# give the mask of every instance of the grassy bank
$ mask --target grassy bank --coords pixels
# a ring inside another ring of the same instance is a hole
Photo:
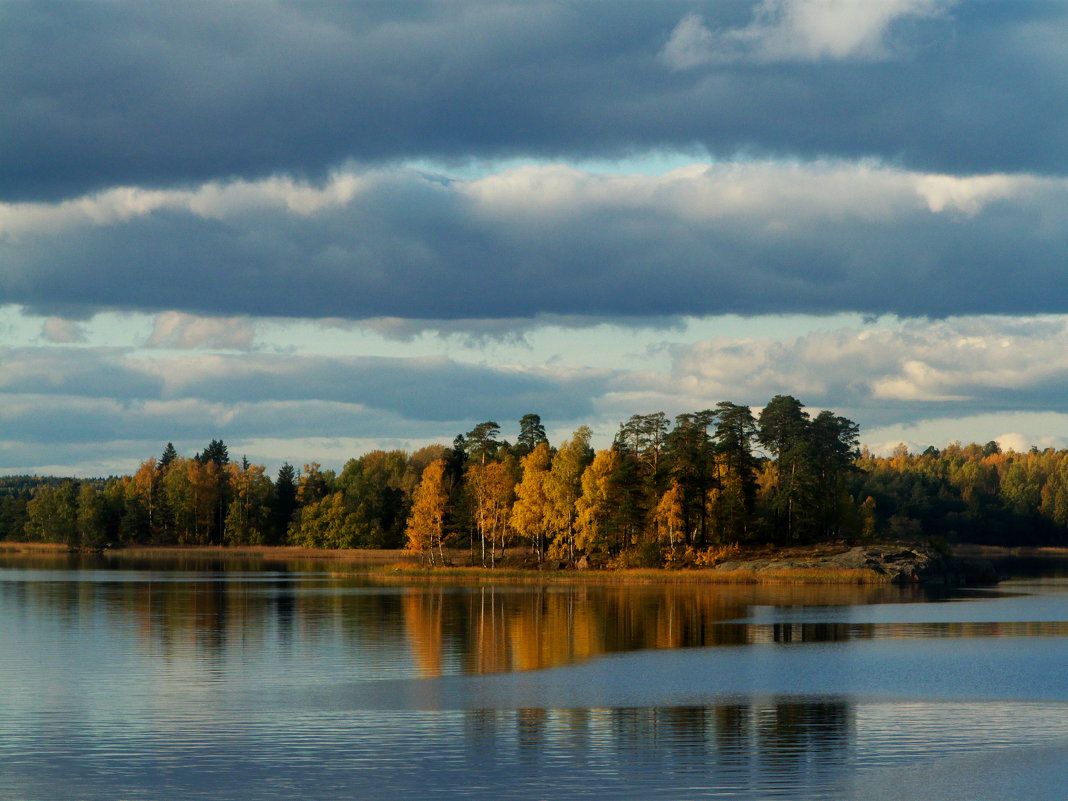
[[[871,570],[849,569],[797,568],[757,570],[719,570],[714,568],[692,569],[539,570],[506,568],[462,567],[428,567],[404,565],[393,565],[378,575],[409,578],[414,577],[430,581],[478,581],[483,582],[528,583],[585,582],[608,584],[652,584],[675,583],[730,584],[889,584],[889,578]]]
[[[0,553],[53,554],[67,553],[69,550],[68,546],[58,543],[17,542],[5,541],[0,541]]]
[[[110,549],[104,552],[107,557],[119,559],[130,557],[143,558],[193,557],[223,559],[261,559],[275,561],[316,559],[333,562],[357,563],[363,565],[417,564],[417,558],[403,550],[345,549],[332,550],[307,548],[295,546],[131,546],[115,549]]]
[[[493,569],[474,564],[468,550],[456,550],[445,553],[451,567],[427,567],[415,554],[402,550],[331,550],[286,546],[135,546],[107,550],[95,556],[116,564],[138,560],[219,560],[245,563],[251,570],[270,563],[305,562],[337,574],[369,574],[380,578],[413,579],[437,582],[472,582],[526,584],[579,582],[606,584],[653,584],[676,583],[727,584],[817,584],[876,585],[889,583],[890,577],[878,570],[820,564],[820,560],[835,549],[821,545],[803,549],[788,549],[793,558],[804,557],[810,564],[774,564],[736,569],[709,567],[588,569],[560,568],[547,562],[539,566],[531,562],[528,556],[515,554]],[[69,549],[62,544],[2,542],[0,552],[42,556],[67,554]],[[739,558],[782,555],[788,552],[765,549],[741,554]]]

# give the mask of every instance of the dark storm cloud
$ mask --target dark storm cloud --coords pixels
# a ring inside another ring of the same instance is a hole
[[[997,171],[1065,172],[1068,167],[1068,68],[1063,43],[1068,35],[1068,4],[1044,2],[941,2],[944,13],[897,17],[876,48],[837,56],[825,52],[699,57],[683,69],[663,55],[680,22],[690,17],[710,32],[743,30],[760,16],[755,2],[591,2],[261,3],[108,1],[32,3],[2,2],[4,66],[0,78],[0,198],[64,198],[115,185],[173,186],[212,179],[287,174],[316,176],[343,162],[514,156],[568,159],[704,146],[715,155],[873,156],[916,168],[960,173]]]
[[[0,241],[0,298],[65,317],[108,308],[174,310],[223,315],[310,317],[441,319],[530,317],[541,313],[608,316],[852,311],[914,315],[1068,312],[1068,289],[1061,278],[1068,255],[1068,183],[1054,179],[1002,176],[956,179],[853,164],[782,165],[771,163],[688,169],[662,176],[598,176],[561,168],[522,168],[474,182],[443,182],[406,171],[337,179],[320,189],[266,184],[180,194],[134,213],[114,211],[122,199],[85,199],[74,207],[9,207],[8,236]],[[277,198],[303,198],[304,212],[293,212]]]

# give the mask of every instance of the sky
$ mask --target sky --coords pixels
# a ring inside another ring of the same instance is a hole
[[[488,419],[514,440],[521,415],[539,413],[554,445],[585,423],[601,448],[632,413],[690,413],[726,400],[759,408],[776,394],[793,394],[811,410],[830,409],[860,423],[862,441],[876,451],[996,439],[1004,448],[1068,447],[1068,2],[1060,0],[645,0],[576,2],[253,0],[146,3],[141,0],[0,1],[0,474],[104,475],[130,472],[171,442],[186,456],[221,437],[233,456],[268,465],[318,463],[333,470],[370,449],[444,444]]]

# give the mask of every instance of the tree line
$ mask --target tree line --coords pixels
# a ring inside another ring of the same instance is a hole
[[[853,421],[824,410],[812,416],[797,398],[778,394],[754,417],[749,407],[727,402],[670,419],[663,413],[637,414],[621,423],[610,448],[594,451],[585,425],[553,447],[537,414],[523,416],[515,443],[503,439],[496,421],[481,422],[448,445],[431,445],[413,452],[376,450],[348,461],[339,474],[312,463],[298,470],[286,463],[272,480],[263,466],[233,460],[221,439],[186,459],[168,444],[159,457],[146,460],[133,475],[92,480],[0,478],[0,537],[64,543],[91,548],[108,544],[295,545],[317,548],[410,548],[433,564],[447,560],[447,549],[466,548],[482,563],[495,566],[509,549],[530,559],[574,562],[584,557],[620,565],[658,565],[667,560],[698,558],[704,549],[735,543],[803,543],[827,540],[936,535],[949,540],[987,542],[1061,541],[1068,532],[1068,452],[1002,453],[995,444],[959,446],[910,455],[903,445],[889,458],[877,458],[858,448],[859,428]]]

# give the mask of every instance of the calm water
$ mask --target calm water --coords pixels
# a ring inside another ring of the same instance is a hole
[[[381,582],[323,572],[322,564],[127,563],[0,556],[0,800],[95,799],[717,798],[738,799],[1064,799],[1068,779],[1068,578],[1033,578],[946,597],[897,588],[595,587],[460,587]]]

